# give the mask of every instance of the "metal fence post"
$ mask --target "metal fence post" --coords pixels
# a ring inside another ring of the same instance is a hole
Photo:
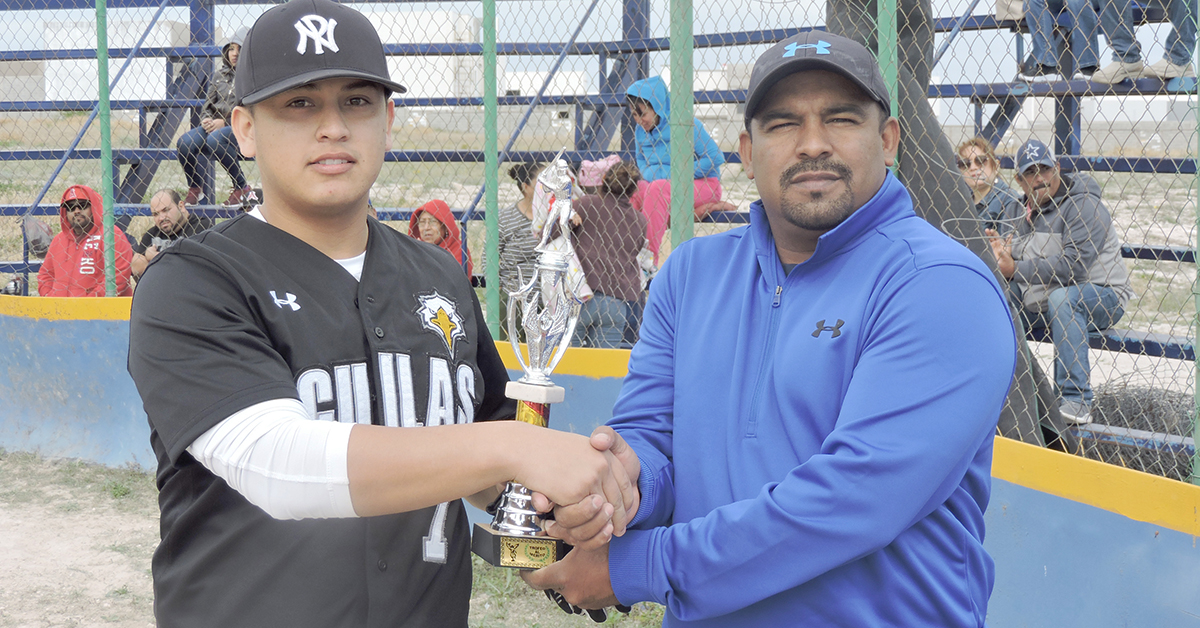
[[[671,226],[672,246],[676,247],[693,235],[694,173],[694,122],[693,67],[692,0],[671,0],[670,48],[671,102],[670,108],[671,200]]]
[[[1194,404],[1192,416],[1192,431],[1193,443],[1200,442],[1200,362],[1193,361],[1193,392]],[[1200,254],[1200,246],[1197,242],[1200,238],[1200,167],[1196,167],[1191,194],[1197,229],[1193,235],[1193,251]],[[1194,266],[1198,276],[1193,283],[1193,293],[1195,309],[1193,317],[1193,339],[1200,339],[1200,262]],[[1196,100],[1193,105],[1196,117],[1197,127],[1194,132],[1193,163],[1200,165],[1200,80],[1194,86]],[[1190,478],[1192,484],[1200,485],[1200,448],[1194,448]],[[1200,45],[1193,50],[1193,60],[1200,54]],[[1194,10],[1188,19],[1196,20],[1200,18]]]
[[[98,106],[100,126],[102,184],[102,194],[104,206],[103,233],[105,280],[105,296],[117,296],[115,276],[114,223],[113,209],[114,199],[112,178],[107,174],[111,171],[112,159],[110,108],[109,97],[106,0],[96,0],[98,87]]]
[[[497,78],[496,0],[484,0],[482,17],[484,77],[483,86],[484,115],[485,199],[485,219],[486,233],[484,254],[486,262],[485,281],[486,323],[493,337],[498,338],[500,323],[500,288],[498,250],[498,106],[496,82]]]
[[[898,63],[897,0],[877,0],[877,17],[876,22],[878,30],[877,57],[882,74],[891,96],[891,116],[899,119]],[[898,173],[900,156],[898,153],[891,170]]]

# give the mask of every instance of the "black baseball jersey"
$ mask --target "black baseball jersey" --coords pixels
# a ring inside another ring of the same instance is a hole
[[[160,252],[168,247],[176,241],[183,238],[191,237],[208,229],[214,225],[213,220],[189,213],[187,220],[173,234],[165,234],[155,225],[149,228],[133,246],[134,252],[143,255],[148,247],[152,245]]]
[[[300,400],[314,419],[410,428],[512,417],[516,409],[502,394],[508,377],[483,320],[473,289],[455,260],[443,250],[401,234],[372,219],[361,281],[356,281],[341,265],[294,237],[247,214],[175,244],[154,259],[135,292],[131,314],[129,370],[143,400],[158,461],[162,539],[152,561],[158,626],[205,627],[466,626],[471,580],[468,525],[460,499],[416,512],[367,518],[276,521],[208,471],[185,451],[194,439],[230,415],[259,402],[286,397]]]

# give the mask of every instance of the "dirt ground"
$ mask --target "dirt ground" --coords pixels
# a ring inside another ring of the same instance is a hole
[[[157,495],[152,476],[139,470],[115,469],[72,461],[51,461],[31,454],[0,451],[0,627],[41,628],[149,628],[154,626],[150,559],[159,539]],[[510,570],[494,569],[476,560],[470,619],[471,627],[515,628],[519,627],[564,628],[597,625],[584,617],[566,615],[539,593],[531,590]],[[637,628],[661,625],[662,609],[654,605],[636,605],[632,614],[615,616],[606,624]]]
[[[52,463],[31,455],[8,453],[0,455],[0,570],[0,626],[41,627],[104,626],[138,628],[153,626],[150,558],[158,538],[158,519],[152,479],[148,474],[67,462]]]

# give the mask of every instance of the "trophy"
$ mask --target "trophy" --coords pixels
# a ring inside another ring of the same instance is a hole
[[[509,293],[510,301],[507,320],[508,335],[523,373],[519,380],[507,383],[506,396],[518,402],[516,419],[547,428],[550,405],[564,400],[564,389],[553,384],[549,376],[569,347],[578,318],[582,299],[572,282],[571,266],[578,263],[568,237],[571,214],[571,180],[568,168],[560,153],[538,176],[533,203],[534,229],[541,221],[542,237],[535,250],[539,254],[534,275],[526,283],[522,276],[519,290]],[[567,547],[561,540],[540,535],[539,515],[532,506],[532,491],[518,483],[510,481],[499,499],[491,526],[476,524],[471,550],[495,566],[535,570],[553,563],[565,555]],[[517,320],[519,310],[529,356],[527,362],[518,343]],[[552,238],[555,223],[560,235]]]

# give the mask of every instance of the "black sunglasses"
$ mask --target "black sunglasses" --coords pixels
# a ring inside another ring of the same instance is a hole
[[[973,162],[976,167],[981,168],[990,162],[989,158],[983,155],[978,155],[970,159],[965,160],[961,158],[956,159],[957,167],[961,170],[968,170]]]

